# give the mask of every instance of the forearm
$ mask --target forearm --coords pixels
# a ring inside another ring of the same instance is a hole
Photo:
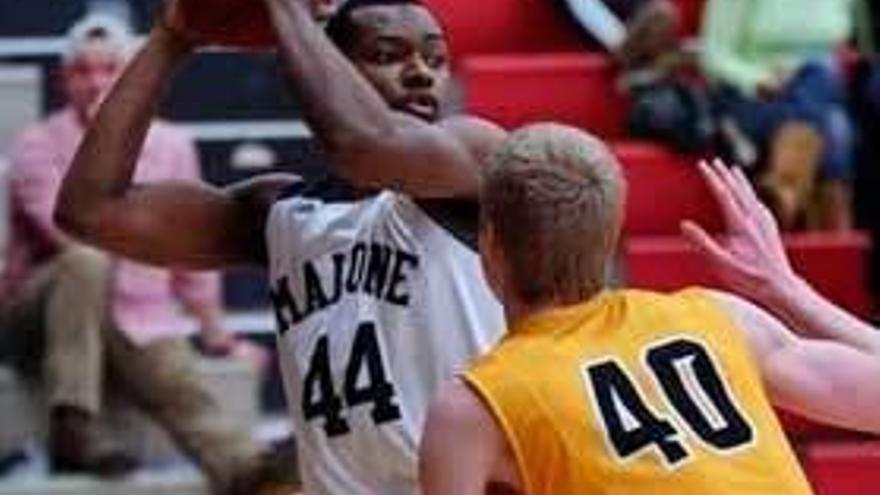
[[[873,378],[880,372],[880,361],[874,356],[837,343],[804,340],[787,346],[776,354],[765,358],[765,377],[769,377],[768,390],[773,401],[777,405],[819,422],[830,424],[845,428],[876,433],[880,432],[880,417],[876,413],[876,406],[880,401],[880,389]]]
[[[786,322],[789,327],[810,337],[831,340],[863,351],[880,358],[880,334],[876,329],[827,300],[805,281],[799,277],[793,275],[787,279],[776,281],[768,295],[762,302],[775,314]]]
[[[364,143],[376,143],[380,137],[391,135],[395,127],[395,118],[390,108],[378,93],[332,43],[318,26],[304,2],[279,0],[265,0],[270,12],[290,78],[309,123],[319,139],[331,155],[350,155]],[[333,164],[337,166],[346,165],[337,161]]]
[[[158,27],[151,34],[146,44],[135,57],[102,105],[83,140],[62,186],[54,216],[61,226],[87,236],[90,229],[90,219],[115,199],[123,197],[129,189],[143,143],[161,97],[165,94],[170,77],[180,61],[190,51],[168,31]]]

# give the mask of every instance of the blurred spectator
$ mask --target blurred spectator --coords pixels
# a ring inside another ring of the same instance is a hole
[[[843,82],[836,63],[835,50],[849,38],[853,25],[853,0],[828,0],[810,3],[808,8],[800,0],[709,0],[706,5],[703,30],[704,68],[708,75],[718,83],[718,101],[721,113],[731,119],[742,132],[767,154],[766,167],[757,180],[757,186],[785,229],[791,229],[804,221],[806,205],[813,203],[817,206],[808,217],[812,226],[833,229],[846,229],[852,226],[850,182],[853,163],[853,130],[844,106]]]
[[[656,59],[675,47],[679,20],[679,11],[669,0],[565,0],[568,9],[586,31],[595,46],[608,50],[625,69],[651,66]]]
[[[103,433],[97,419],[102,407],[105,384],[129,399],[158,421],[204,470],[217,494],[251,494],[265,481],[274,482],[294,472],[294,459],[277,459],[226,420],[201,381],[194,364],[196,356],[182,330],[186,323],[177,309],[179,303],[201,324],[200,345],[209,355],[240,355],[262,358],[255,348],[239,342],[222,328],[219,276],[215,273],[170,272],[111,257],[67,238],[53,223],[52,213],[61,182],[94,111],[125,63],[131,41],[128,27],[112,17],[92,13],[69,30],[69,49],[63,60],[62,75],[69,106],[23,132],[13,146],[11,189],[14,228],[5,273],[0,289],[0,356],[23,371],[41,373],[50,409],[49,453],[52,472],[78,472],[105,475],[121,474],[135,467],[137,461]],[[158,121],[150,129],[136,179],[142,181],[174,179],[182,181],[200,180],[195,146],[179,129]]]
[[[569,10],[583,27],[595,45],[608,51],[614,58],[620,70],[620,86],[629,94],[631,102],[628,120],[629,133],[634,137],[662,142],[685,152],[699,151],[709,144],[714,132],[710,106],[702,85],[692,75],[693,59],[679,42],[680,11],[670,0],[565,0]]]

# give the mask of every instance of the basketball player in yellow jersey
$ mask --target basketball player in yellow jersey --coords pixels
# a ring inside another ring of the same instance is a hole
[[[620,229],[624,186],[616,162],[601,142],[579,131],[555,125],[536,125],[514,132],[489,160],[483,182],[481,248],[486,275],[505,308],[511,331],[498,347],[440,393],[430,409],[421,451],[421,480],[425,495],[479,495],[498,492],[534,495],[804,495],[811,491],[777,421],[771,403],[789,408],[821,421],[873,431],[880,431],[880,388],[860,378],[880,375],[880,366],[872,356],[841,344],[800,339],[763,311],[732,295],[696,289],[670,294],[605,289],[605,276]]]

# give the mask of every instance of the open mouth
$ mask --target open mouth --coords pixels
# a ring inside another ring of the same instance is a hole
[[[437,116],[439,109],[439,104],[436,98],[428,94],[423,94],[419,95],[411,95],[403,98],[400,109],[415,116],[427,120],[434,120]]]

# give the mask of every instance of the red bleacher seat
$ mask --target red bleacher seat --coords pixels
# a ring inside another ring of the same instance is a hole
[[[866,437],[864,433],[841,429],[825,424],[817,423],[792,413],[782,410],[777,410],[777,414],[784,429],[789,438],[798,443],[820,440],[840,440],[862,438]]]
[[[554,0],[426,0],[428,4],[441,20],[449,32],[453,52],[457,56],[491,53],[579,52],[583,51],[582,39],[577,25]]]
[[[682,23],[680,31],[683,36],[695,36],[699,34],[702,18],[703,7],[706,0],[673,0],[678,7],[681,13]]]
[[[817,495],[874,495],[880,491],[880,441],[822,442],[809,443],[801,448],[802,462],[808,477]]]
[[[680,155],[662,147],[645,143],[619,143],[612,146],[622,165],[628,182],[627,203],[627,215],[624,228],[626,235],[674,235],[678,233],[680,222],[685,219],[694,220],[713,232],[722,229],[722,220],[716,203],[698,171],[696,158]]]
[[[852,312],[863,317],[869,314],[871,304],[866,282],[870,241],[863,233],[839,234],[810,233],[787,237],[785,242],[795,269],[819,291],[831,300]],[[690,247],[682,238],[673,236],[654,237],[631,237],[624,242],[624,257],[628,286],[658,290],[673,290],[692,285],[718,286],[711,273],[709,267]]]
[[[624,98],[614,85],[613,65],[605,56],[593,54],[586,55],[556,54],[552,55],[497,55],[468,57],[463,63],[460,72],[465,91],[465,103],[468,110],[493,120],[506,127],[511,128],[537,121],[556,121],[586,129],[603,137],[618,137],[622,135],[625,110]]]

